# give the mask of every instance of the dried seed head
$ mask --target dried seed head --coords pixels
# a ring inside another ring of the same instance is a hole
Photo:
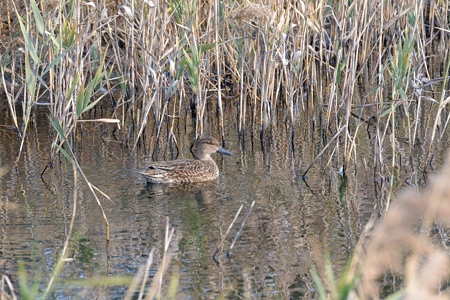
[[[60,4],[60,0],[48,0],[46,1],[47,5],[47,6],[49,10],[53,10],[59,6]]]
[[[252,21],[259,19],[262,19],[266,17],[270,17],[272,12],[267,6],[257,4],[253,4],[237,9],[231,13],[231,19],[235,19],[241,22]]]

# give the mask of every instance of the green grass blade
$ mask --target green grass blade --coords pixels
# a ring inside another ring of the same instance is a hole
[[[321,279],[320,278],[315,269],[314,268],[311,272],[312,277],[319,297],[319,299],[323,300],[327,300],[328,299],[326,291]]]
[[[335,280],[336,281],[332,267],[332,264],[329,258],[330,257],[327,257],[325,267],[325,273],[328,283],[330,291],[331,289],[332,298],[336,299],[337,297],[337,291],[338,293]]]
[[[216,45],[216,43],[211,43],[209,44],[203,44],[198,46],[198,49],[199,53],[202,53],[214,48]]]
[[[57,132],[58,134],[61,138],[62,139],[66,141],[67,139],[62,128],[62,127],[59,122],[57,118],[49,118],[49,120],[52,126]]]
[[[33,283],[31,287],[30,288],[27,275],[27,271],[22,261],[21,260],[18,264],[19,284],[20,293],[22,298],[22,299],[29,300],[27,299],[33,300],[37,298],[39,285],[38,282]]]
[[[114,276],[112,277],[108,276],[104,276],[102,277],[95,277],[87,279],[71,281],[70,284],[74,286],[85,287],[85,288],[94,287],[102,287],[121,286],[125,286],[129,285],[132,281],[133,278],[130,276]]]
[[[193,62],[193,61],[185,49],[181,49],[183,50],[184,58],[182,61],[182,63],[183,63],[189,68],[193,68],[194,63]]]
[[[78,93],[76,103],[76,113],[77,117],[80,117],[82,112],[83,112],[84,107],[85,91],[84,86],[84,82],[82,82],[80,88],[78,89]]]
[[[400,290],[391,295],[384,299],[387,300],[398,300],[405,299],[405,297],[407,294],[405,290],[404,289]]]
[[[85,107],[85,109],[81,112],[83,113],[93,108],[103,97],[107,95],[108,94],[105,94],[95,100]]]
[[[36,85],[36,78],[34,73],[31,69],[31,67],[30,62],[28,57],[25,57],[25,79],[28,91],[29,91],[28,99],[30,102],[29,104],[31,107],[33,98],[31,98],[35,95]]]
[[[58,150],[62,153],[69,162],[73,162],[73,159],[71,157],[64,148],[61,147],[63,146],[58,146]]]
[[[42,16],[38,7],[35,0],[31,0],[30,2],[33,12],[34,17],[38,31],[41,35],[44,35],[45,31],[45,26],[43,21]]]
[[[76,73],[74,78],[70,87],[66,95],[66,99],[68,100],[72,98],[73,93],[78,83],[80,78],[80,74],[78,73]]]
[[[30,37],[22,19],[20,15],[16,12],[21,30],[28,52],[32,58],[35,63],[38,64],[40,63],[40,59],[38,57],[37,52]]]
[[[60,62],[61,58],[67,54],[68,50],[65,50],[54,59],[44,70],[41,76],[43,76],[48,73],[50,69],[54,67],[54,65],[58,64]]]

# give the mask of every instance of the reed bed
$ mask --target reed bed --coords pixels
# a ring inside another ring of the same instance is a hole
[[[120,124],[123,140],[135,146],[146,130],[154,131],[157,140],[164,129],[168,140],[176,142],[175,129],[179,120],[191,119],[195,138],[212,129],[205,127],[205,111],[211,102],[217,106],[218,125],[223,138],[223,110],[230,106],[238,107],[240,133],[274,134],[270,129],[279,123],[286,124],[294,136],[299,129],[299,114],[309,113],[315,116],[316,127],[321,129],[325,140],[339,132],[335,145],[344,166],[356,155],[357,134],[371,119],[375,119],[377,145],[384,147],[388,143],[395,153],[395,144],[391,139],[400,136],[395,130],[397,122],[407,122],[407,142],[413,150],[421,127],[421,111],[431,106],[433,113],[433,136],[428,145],[428,160],[432,157],[434,146],[447,126],[445,89],[447,72],[448,53],[445,46],[448,41],[447,21],[448,3],[444,1],[379,1],[328,2],[304,1],[266,1],[258,3],[226,1],[174,1],[95,2],[45,1],[18,6],[11,0],[6,8],[10,17],[3,31],[2,71],[4,88],[19,136],[24,139],[36,105],[49,105],[49,115],[58,121],[66,134],[74,134],[82,121],[91,120],[92,110],[112,106],[112,112],[102,119],[95,115],[93,119]],[[183,107],[188,107],[191,115],[182,115]],[[407,116],[399,121],[399,114]],[[59,139],[55,138],[55,151]],[[20,102],[22,109],[15,108]]]

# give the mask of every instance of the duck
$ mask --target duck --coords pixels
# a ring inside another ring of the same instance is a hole
[[[148,183],[155,184],[189,183],[211,181],[219,177],[219,168],[210,155],[214,153],[218,153],[232,156],[231,152],[220,147],[219,141],[211,136],[199,139],[195,146],[195,159],[181,159],[170,161],[166,161],[152,162],[147,169],[137,172],[145,177]]]

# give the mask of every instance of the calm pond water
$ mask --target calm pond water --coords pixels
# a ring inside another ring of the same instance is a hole
[[[155,262],[151,270],[152,277],[162,258],[166,217],[175,231],[169,252],[173,254],[167,285],[173,272],[179,273],[179,299],[210,299],[221,295],[228,299],[288,299],[317,298],[310,273],[312,262],[327,253],[337,271],[342,270],[375,206],[381,198],[379,173],[374,171],[373,146],[366,130],[361,130],[357,156],[351,163],[345,180],[338,172],[342,162],[327,155],[322,156],[310,170],[306,182],[300,177],[323,147],[325,142],[318,137],[306,115],[299,118],[301,126],[293,140],[289,129],[282,125],[261,142],[259,136],[245,135],[241,140],[237,133],[236,112],[228,106],[225,128],[226,148],[235,154],[230,156],[213,155],[221,171],[220,179],[209,183],[179,186],[148,185],[141,176],[132,171],[145,167],[145,155],[152,154],[152,133],[148,133],[145,147],[124,143],[114,125],[83,124],[74,143],[79,162],[88,180],[110,196],[112,201],[100,197],[111,227],[110,245],[106,247],[105,227],[99,207],[81,176],[77,177],[77,217],[69,252],[70,260],[64,267],[53,297],[60,299],[99,298],[122,298],[127,287],[74,287],[73,280],[118,275],[133,276],[146,261],[151,250],[155,248]],[[1,227],[0,238],[0,273],[9,276],[18,289],[18,262],[23,261],[30,282],[38,282],[44,290],[63,247],[71,219],[74,188],[72,167],[61,155],[55,162],[53,168],[47,170],[41,180],[40,175],[49,161],[52,136],[48,123],[46,108],[38,108],[34,123],[29,129],[23,152],[17,165],[0,180]],[[0,115],[0,166],[11,165],[17,156],[20,142],[9,115],[3,111]],[[190,158],[189,149],[193,136],[190,126],[181,126],[176,134],[180,148],[178,158]],[[242,203],[244,207],[215,262],[211,257]],[[229,257],[226,252],[253,200],[255,205]],[[170,159],[169,148],[162,144],[157,159]],[[207,134],[219,137],[214,124],[208,123]],[[409,160],[405,160],[401,174],[407,173]],[[389,149],[382,154],[389,158]]]

